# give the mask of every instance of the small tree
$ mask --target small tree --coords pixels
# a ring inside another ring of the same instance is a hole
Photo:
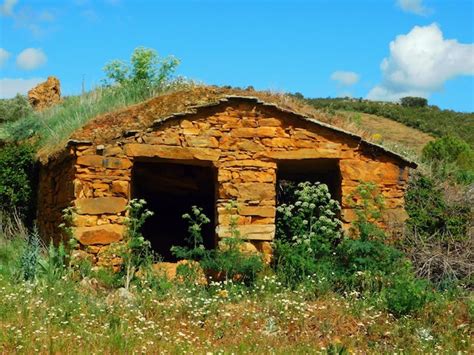
[[[175,57],[160,58],[157,52],[153,49],[138,47],[133,52],[129,63],[119,60],[114,60],[105,65],[104,70],[109,84],[115,83],[122,86],[126,86],[131,84],[140,85],[155,89],[163,87],[169,80],[179,63]]]

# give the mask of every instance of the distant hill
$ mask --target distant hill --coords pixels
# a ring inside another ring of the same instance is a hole
[[[474,113],[467,113],[457,112],[450,110],[441,110],[437,106],[415,107],[407,107],[395,103],[377,102],[359,99],[337,98],[306,98],[306,102],[318,109],[323,109],[329,111],[338,111],[355,112],[378,116],[390,119],[434,136],[439,137],[446,135],[452,135],[461,138],[474,147]],[[370,121],[370,116],[362,115],[365,124]],[[391,134],[388,128],[386,133]]]

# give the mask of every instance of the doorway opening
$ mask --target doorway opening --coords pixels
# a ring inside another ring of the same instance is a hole
[[[206,249],[215,247],[215,197],[216,175],[215,169],[211,166],[197,165],[188,162],[184,163],[178,162],[161,161],[157,162],[136,162],[133,167],[132,174],[132,198],[144,199],[147,203],[146,207],[155,213],[145,223],[142,230],[143,236],[151,242],[152,249],[162,257],[164,261],[173,262],[177,261],[170,251],[171,246],[185,246],[188,234],[188,222],[182,218],[183,214],[191,212],[192,205],[199,206],[210,220],[209,224],[203,226],[202,233]]]

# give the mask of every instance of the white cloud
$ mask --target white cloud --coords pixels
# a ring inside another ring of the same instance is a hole
[[[443,34],[437,24],[421,27],[416,25],[408,34],[397,36],[395,40],[390,43],[390,54],[389,58],[384,58],[380,66],[383,78],[381,83],[373,88],[367,95],[367,99],[393,101],[406,96],[416,96],[427,97],[433,92],[441,90],[447,80],[463,75],[474,75],[474,44],[463,44],[454,39],[444,39]]]
[[[11,53],[2,48],[0,48],[0,68],[2,68],[10,57],[11,55]]]
[[[16,63],[19,68],[25,70],[33,70],[45,64],[47,60],[45,53],[40,49],[28,48],[24,50],[17,56]]]
[[[360,77],[357,73],[349,71],[336,71],[334,72],[333,72],[330,78],[335,81],[338,82],[339,85],[344,86],[351,86],[357,83],[358,82]]]
[[[420,15],[428,15],[431,11],[432,10],[428,8],[423,5],[423,0],[397,0],[397,3],[400,8],[405,11],[408,12]]]
[[[5,0],[0,6],[0,14],[2,14],[4,16],[12,16],[14,7],[18,1],[19,0]]]
[[[22,79],[20,78],[16,79],[6,78],[2,78],[0,81],[0,98],[4,99],[5,98],[13,98],[17,93],[25,95],[31,88],[46,80],[42,78]]]

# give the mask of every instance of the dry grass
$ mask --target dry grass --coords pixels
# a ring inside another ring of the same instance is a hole
[[[353,122],[358,127],[363,127],[369,137],[369,140],[382,143],[386,141],[393,145],[397,145],[403,148],[414,151],[418,155],[420,155],[423,148],[427,143],[435,139],[433,136],[390,119],[370,114],[339,111],[336,113],[346,118],[346,120]]]

